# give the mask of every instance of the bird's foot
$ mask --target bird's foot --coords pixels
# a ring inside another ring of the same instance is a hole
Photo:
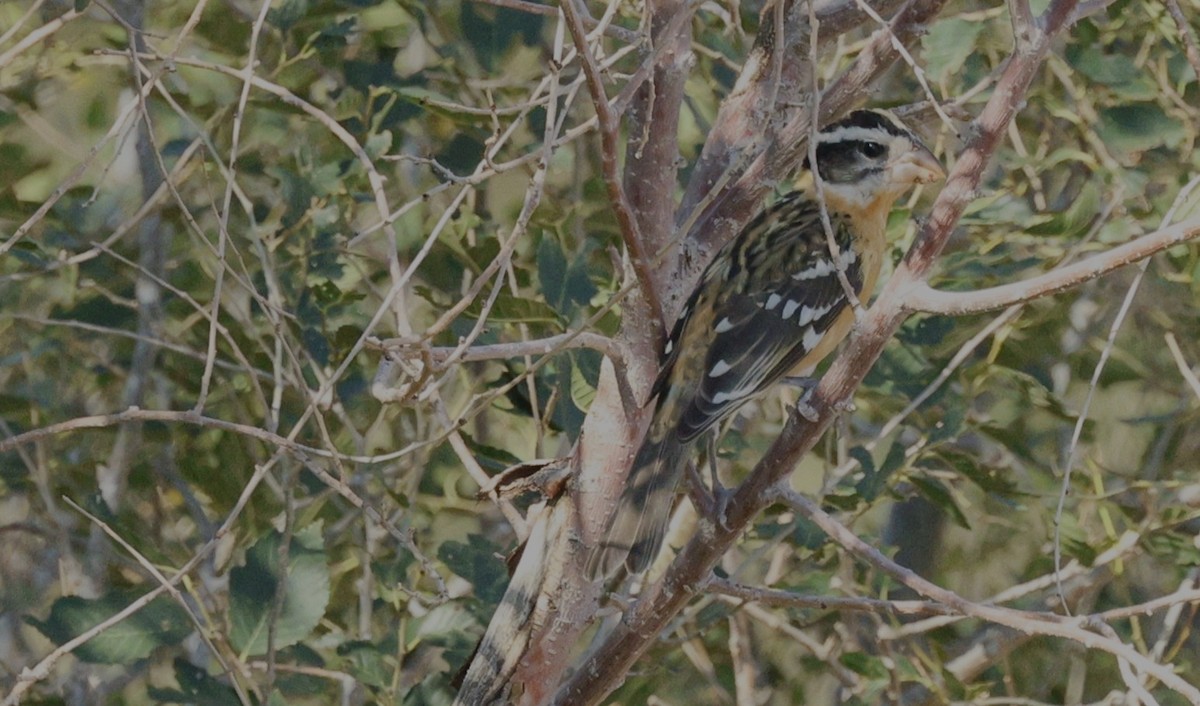
[[[784,382],[790,385],[800,388],[803,392],[800,398],[795,405],[796,412],[807,421],[816,423],[819,419],[818,411],[809,403],[819,381],[818,379],[810,377],[785,377]]]

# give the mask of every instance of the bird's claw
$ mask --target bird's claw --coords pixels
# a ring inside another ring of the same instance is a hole
[[[819,415],[817,411],[809,402],[818,384],[818,380],[811,377],[788,377],[783,379],[789,384],[800,388],[803,392],[799,400],[795,403],[794,407],[796,412],[807,421],[815,423],[819,420]]]
[[[723,531],[727,532],[731,529],[728,523],[727,511],[730,499],[733,493],[723,487],[718,486],[712,489],[714,518],[716,523]]]

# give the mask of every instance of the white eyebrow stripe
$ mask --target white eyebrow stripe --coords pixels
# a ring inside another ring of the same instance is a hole
[[[891,133],[881,128],[867,128],[856,126],[838,128],[829,132],[821,132],[818,136],[818,144],[825,144],[844,141],[888,142],[898,136]]]

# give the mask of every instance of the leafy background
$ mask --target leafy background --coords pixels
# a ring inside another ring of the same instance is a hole
[[[19,1],[0,4],[0,307],[0,440],[45,429],[0,452],[0,686],[26,703],[298,703],[443,704],[502,594],[515,535],[500,506],[475,496],[485,478],[516,462],[566,454],[587,412],[603,355],[590,347],[476,360],[451,351],[580,331],[615,335],[627,289],[618,261],[621,244],[602,180],[591,109],[577,64],[565,67],[555,118],[562,123],[536,210],[520,225],[549,118],[541,91],[560,28],[556,16],[477,2],[316,1],[122,4]],[[1054,609],[1055,521],[1064,564],[1078,567],[1061,588],[1078,612],[1104,612],[1198,586],[1197,394],[1183,374],[1200,356],[1196,248],[1181,245],[1153,259],[1111,345],[1105,340],[1136,274],[1131,269],[1002,315],[913,318],[876,367],[838,431],[795,477],[859,533],[942,585],[979,601],[1020,585],[1015,606]],[[1101,2],[1048,61],[940,269],[939,287],[973,289],[1011,281],[1157,228],[1199,167],[1200,88],[1186,52],[1200,4],[1182,0],[1189,38],[1162,3]],[[704,594],[613,697],[622,703],[735,703],[738,639],[747,641],[754,703],[878,703],[902,694],[906,703],[1097,703],[1126,688],[1111,657],[966,621],[912,622],[884,613],[766,607]],[[739,579],[815,594],[903,599],[905,594],[786,512],[768,513],[725,568]],[[1005,3],[953,2],[914,51],[933,92],[970,114],[1013,44]],[[754,40],[761,3],[703,4],[693,19],[695,63],[681,120],[680,159],[691,165]],[[1130,615],[1116,624],[1122,638],[1198,683],[1194,602],[1179,610]],[[722,472],[736,479],[777,434],[794,391],[781,390],[748,409],[721,441]],[[900,107],[923,98],[911,67],[898,65],[869,102]],[[58,657],[55,647],[178,578],[132,617]],[[640,62],[625,33],[608,37],[610,93]],[[377,381],[385,337],[421,341],[394,379]],[[868,28],[845,35],[821,61],[828,77],[859,51]],[[1078,413],[1092,393],[1061,518],[1055,516]],[[949,162],[962,126],[931,121],[921,129]],[[893,224],[901,253],[928,193],[901,208]],[[613,25],[635,32],[643,8],[617,2]],[[883,426],[944,373],[946,381],[889,430]],[[1196,215],[1200,198],[1184,195],[1174,220]],[[967,648],[987,644],[993,653],[967,667]],[[147,42],[136,56],[129,26],[144,26]],[[46,672],[29,681],[21,672],[50,656]],[[253,46],[254,86],[242,80]]]

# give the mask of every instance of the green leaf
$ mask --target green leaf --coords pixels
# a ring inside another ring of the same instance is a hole
[[[72,653],[85,662],[128,665],[145,658],[157,647],[178,643],[192,631],[192,625],[183,609],[167,597],[160,596],[132,615],[87,641]],[[140,597],[139,593],[123,591],[111,593],[94,600],[73,596],[62,597],[55,601],[46,620],[41,622],[29,616],[26,620],[59,646],[66,643],[122,610]]]
[[[905,446],[897,442],[893,442],[888,451],[880,468],[880,474],[886,478],[902,467],[906,459]]]
[[[539,242],[537,257],[538,276],[545,301],[566,318],[570,318],[578,305],[587,305],[598,291],[589,276],[587,265],[587,247],[583,253],[570,262],[556,239],[548,235]]]
[[[390,687],[396,672],[396,666],[393,655],[396,650],[386,651],[371,642],[363,641],[347,641],[338,646],[337,651],[349,666],[344,668],[352,674],[359,683],[382,689]]]
[[[1002,469],[986,466],[973,456],[947,448],[941,448],[930,459],[937,459],[940,464],[935,461],[933,465],[954,470],[987,492],[1008,496],[1015,494],[1017,490],[1016,485]]]
[[[1098,552],[1089,543],[1087,537],[1087,531],[1079,526],[1077,517],[1070,512],[1062,514],[1059,537],[1063,554],[1078,561],[1084,566],[1093,566]]]
[[[477,460],[484,469],[493,472],[499,472],[513,465],[521,462],[520,458],[508,451],[494,446],[482,443],[466,432],[460,432],[462,437]]]
[[[371,134],[363,146],[364,150],[371,159],[377,159],[383,155],[391,148],[393,141],[392,131],[384,130],[377,133]]]
[[[489,606],[498,604],[508,583],[508,575],[506,565],[500,558],[500,549],[480,535],[468,535],[468,542],[447,541],[439,547],[438,558],[456,574],[467,580],[474,588],[475,596]]]
[[[575,405],[581,410],[586,410],[590,408],[596,394],[596,390],[591,381],[588,380],[584,372],[577,363],[571,366],[571,398]]]
[[[561,318],[550,306],[543,302],[515,296],[507,293],[503,293],[497,296],[495,303],[487,315],[488,323],[543,323],[558,324],[562,323]],[[465,316],[477,319],[482,312],[484,299],[481,297],[476,299],[464,313]]]
[[[945,396],[942,400],[940,413],[929,434],[929,445],[934,446],[944,441],[958,438],[963,428],[967,411],[965,402],[958,396]]]
[[[1101,188],[1094,180],[1084,184],[1067,209],[1055,215],[1048,221],[1028,227],[1027,232],[1036,235],[1071,237],[1079,235],[1086,231],[1101,209]]]
[[[873,458],[867,450],[859,445],[848,450],[849,455],[860,463],[862,470],[862,476],[855,486],[856,494],[862,499],[869,502],[875,499],[884,485],[882,475],[876,469]]]
[[[133,310],[128,307],[116,304],[110,298],[103,296],[90,296],[80,300],[74,307],[54,312],[53,318],[60,320],[76,321],[119,329],[136,326],[136,321]]]
[[[970,530],[971,528],[969,520],[958,505],[951,492],[940,480],[926,476],[911,475],[908,479],[910,483],[917,488],[921,495],[951,516],[956,523],[965,529]]]
[[[483,142],[465,133],[460,132],[440,151],[434,156],[444,166],[457,174],[466,174],[473,170],[483,156],[485,147]]]
[[[235,690],[212,677],[203,669],[196,666],[179,657],[174,662],[175,678],[179,689],[148,688],[148,695],[160,703],[183,704],[190,706],[223,706],[239,702]]]
[[[540,240],[537,252],[537,272],[545,301],[560,311],[565,298],[567,261],[564,252],[555,238],[548,235]]]
[[[840,656],[839,661],[845,666],[856,673],[867,677],[882,678],[888,676],[888,670],[884,667],[880,658],[859,652],[848,652]]]
[[[280,554],[283,538],[277,531],[266,535],[247,551],[245,564],[230,571],[230,638],[235,647],[242,655],[258,655],[266,652],[277,586],[284,581],[283,603],[274,626],[274,647],[278,649],[296,643],[309,635],[324,615],[330,593],[330,579],[324,547],[321,522],[317,522],[295,533],[287,549],[287,566],[282,566]]]
[[[943,80],[949,75],[961,70],[966,60],[976,48],[976,40],[987,24],[983,22],[953,18],[934,23],[927,35],[922,38],[927,73],[939,81]]]
[[[1100,111],[1100,123],[1097,127],[1097,132],[1106,145],[1112,150],[1125,153],[1143,152],[1160,146],[1175,147],[1187,136],[1185,126],[1169,116],[1157,104],[1139,103],[1106,108]]]
[[[1104,54],[1100,48],[1093,45],[1088,45],[1077,51],[1068,51],[1069,62],[1088,78],[1113,90],[1115,94],[1126,100],[1152,100],[1157,96],[1158,90],[1154,83],[1144,70],[1138,68],[1130,56],[1123,54]]]
[[[284,32],[288,31],[308,14],[310,6],[310,0],[284,0],[278,5],[268,10],[267,21]]]
[[[977,199],[966,208],[960,222],[964,225],[989,225],[1001,223],[1020,228],[1027,228],[1048,220],[1053,216],[1042,214],[1033,214],[1029,204],[1007,192],[1000,191]]]
[[[432,609],[419,620],[409,622],[410,629],[405,636],[405,644],[411,650],[420,645],[444,648],[443,656],[448,663],[456,665],[465,663],[472,652],[482,631],[482,623],[490,617],[492,608],[487,608],[487,614],[478,618],[470,611],[460,604],[454,603],[446,603]]]
[[[313,697],[329,690],[332,685],[330,681],[315,674],[296,669],[282,672],[276,676],[275,685],[279,696],[288,695]],[[297,644],[280,651],[276,658],[279,663],[285,663],[293,667],[305,667],[317,670],[324,669],[326,664],[320,653],[303,644]]]

